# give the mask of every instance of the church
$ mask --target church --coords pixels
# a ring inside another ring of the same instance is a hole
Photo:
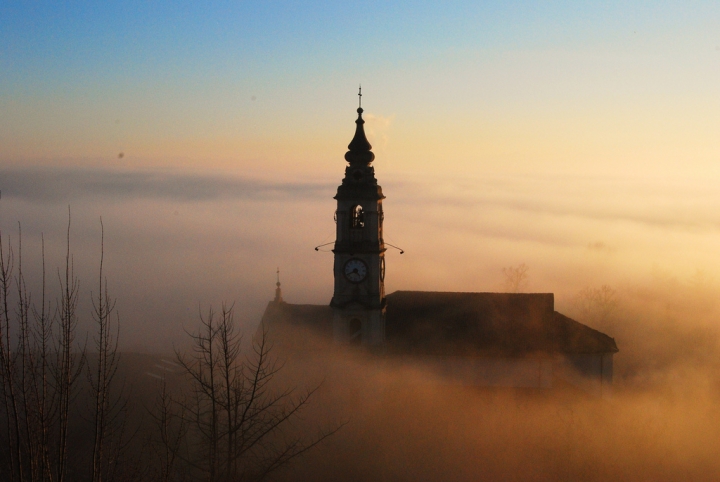
[[[300,326],[314,331],[329,343],[362,347],[380,356],[390,356],[427,366],[449,381],[476,386],[550,389],[559,386],[572,386],[593,396],[608,397],[612,385],[613,355],[619,351],[613,338],[554,311],[554,295],[550,293],[492,293],[399,291],[386,295],[384,287],[386,244],[383,239],[383,191],[377,181],[372,163],[375,157],[364,131],[363,108],[359,106],[355,134],[344,157],[347,162],[344,176],[335,196],[336,238],[334,244],[334,293],[329,305],[307,305],[286,303],[283,299],[278,279],[275,299],[268,304],[261,323],[270,330],[278,330],[285,326]]]

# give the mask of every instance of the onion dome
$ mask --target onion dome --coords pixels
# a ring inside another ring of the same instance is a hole
[[[358,116],[356,122],[356,129],[354,137],[348,146],[349,151],[344,156],[347,161],[352,165],[368,165],[373,161],[375,157],[373,152],[371,152],[372,147],[366,137],[363,126],[365,122],[362,117],[363,110],[360,106],[357,110]],[[358,95],[361,97],[361,91]]]

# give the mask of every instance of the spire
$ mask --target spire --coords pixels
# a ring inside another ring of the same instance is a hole
[[[281,289],[281,285],[279,277],[279,266],[277,269],[277,278],[275,294],[274,303],[279,303],[283,302]]]
[[[349,150],[345,155],[345,159],[351,164],[369,165],[375,158],[374,153],[371,152],[372,147],[368,141],[364,131],[364,121],[362,117],[363,110],[361,106],[362,95],[360,86],[358,95],[359,97],[359,106],[357,110],[358,118],[355,122],[356,124],[356,129],[354,137],[348,146]]]

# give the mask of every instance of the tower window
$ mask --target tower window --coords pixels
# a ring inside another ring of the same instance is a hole
[[[351,210],[351,228],[358,229],[363,228],[365,223],[364,220],[364,214],[362,206],[356,204]]]
[[[362,338],[362,324],[361,320],[356,318],[351,318],[349,325],[349,343],[352,345],[357,345],[361,344]]]

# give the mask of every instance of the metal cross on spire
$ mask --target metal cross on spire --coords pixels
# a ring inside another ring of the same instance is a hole
[[[361,90],[361,84],[359,87],[359,95],[358,93],[359,99],[359,107],[361,108],[362,95]]]

